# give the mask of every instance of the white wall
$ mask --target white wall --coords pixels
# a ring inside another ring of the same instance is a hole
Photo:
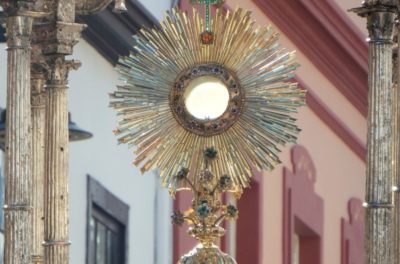
[[[153,172],[143,175],[131,164],[133,160],[133,153],[124,145],[117,145],[117,140],[112,132],[117,124],[115,112],[108,107],[109,101],[108,94],[114,90],[118,77],[111,64],[101,57],[97,51],[86,42],[81,40],[75,49],[73,58],[82,61],[83,65],[78,71],[70,73],[69,106],[73,121],[83,128],[93,133],[95,137],[86,141],[70,143],[70,217],[71,263],[78,264],[85,263],[86,251],[86,242],[87,178],[88,174],[97,180],[115,195],[130,206],[129,245],[129,263],[160,263],[165,264],[170,262],[168,252],[171,252],[171,234],[169,214],[171,210],[171,203],[167,193],[159,188],[159,183]],[[5,107],[6,85],[6,59],[5,44],[0,44],[0,107]],[[155,255],[159,256],[158,261],[155,262]],[[156,234],[154,229],[158,226]],[[161,225],[163,221],[167,224]]]
[[[164,264],[171,263],[172,243],[172,229],[169,217],[172,207],[172,203],[167,191],[160,188],[160,184],[154,172],[141,175],[137,168],[132,167],[133,153],[124,145],[117,145],[117,140],[112,131],[116,128],[117,122],[115,111],[108,107],[109,101],[108,94],[115,90],[115,86],[118,82],[118,75],[110,64],[105,60],[85,41],[81,41],[76,47],[74,53],[74,58],[82,61],[83,65],[81,69],[70,74],[70,110],[72,114],[72,118],[77,124],[93,133],[94,137],[87,141],[77,142],[70,145],[71,207],[71,239],[73,243],[71,249],[71,263],[84,263],[86,244],[86,175],[88,174],[95,178],[113,193],[130,206],[129,247],[129,263],[155,263]],[[165,10],[169,9],[174,1],[166,0],[141,0],[140,2],[158,19],[162,19]]]
[[[170,263],[172,246],[171,241],[171,230],[169,216],[171,209],[171,202],[166,191],[161,189],[153,172],[143,175],[132,165],[133,153],[124,145],[117,145],[117,140],[112,132],[116,127],[117,123],[114,111],[108,107],[109,99],[108,94],[114,90],[118,77],[111,64],[102,58],[89,44],[82,40],[75,48],[73,58],[82,61],[83,65],[79,70],[70,74],[69,106],[73,121],[83,128],[93,133],[94,137],[90,140],[72,143],[70,149],[70,217],[71,263],[78,264],[85,263],[86,251],[86,235],[87,185],[86,178],[88,174],[95,178],[115,195],[130,206],[129,247],[129,263],[158,263],[163,264]],[[0,44],[0,107],[5,107],[6,89],[6,57],[5,44]],[[158,19],[162,19],[164,11],[171,7],[171,1],[149,0],[139,1]]]
[[[154,243],[154,227],[155,177],[151,174],[142,176],[137,169],[132,166],[133,154],[125,145],[118,146],[116,138],[112,132],[117,124],[114,111],[108,107],[109,100],[108,93],[113,91],[118,79],[118,75],[110,64],[105,60],[86,42],[82,41],[75,47],[74,58],[81,60],[83,64],[82,68],[70,74],[70,100],[69,107],[72,114],[72,118],[77,124],[93,133],[94,137],[89,140],[70,144],[70,166],[71,188],[70,192],[71,210],[71,263],[84,263],[86,244],[86,175],[88,174],[95,178],[104,185],[114,194],[130,206],[129,247],[129,263],[153,263]]]
[[[176,1],[174,0],[139,0],[139,2],[153,14],[156,19],[160,20],[164,17],[164,13],[167,9],[168,11]],[[189,0],[183,0],[186,1],[191,1]]]

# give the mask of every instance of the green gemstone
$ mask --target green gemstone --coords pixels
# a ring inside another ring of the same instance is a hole
[[[224,2],[224,0],[191,0],[191,3],[194,4],[208,4],[206,3],[213,4],[219,4]]]

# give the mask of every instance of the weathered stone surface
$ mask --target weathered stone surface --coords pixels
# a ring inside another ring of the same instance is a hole
[[[32,133],[32,189],[31,187],[33,211],[32,216],[32,241],[33,245],[32,254],[32,262],[35,264],[40,264],[44,262],[43,257],[44,253],[42,244],[44,240],[44,193],[45,153],[45,114],[46,94],[44,90],[44,84],[46,80],[46,76],[44,73],[32,71],[31,82],[31,97]],[[33,64],[32,66],[33,70],[35,67]]]
[[[44,238],[45,242],[44,259],[46,264],[65,264],[69,263],[69,204],[69,200],[68,153],[69,136],[68,125],[68,75],[70,70],[76,69],[80,66],[80,62],[66,60],[64,54],[58,54],[51,56],[47,56],[47,61],[50,69],[48,82],[46,86],[46,112],[45,135],[45,191],[44,204],[46,205],[44,209],[45,217]]]
[[[74,45],[78,42],[85,25],[75,23],[76,6],[83,10],[93,13],[106,7],[111,0],[92,1],[89,9],[87,0],[0,0],[1,5],[7,17],[8,59],[7,109],[7,132],[5,169],[6,173],[5,240],[5,264],[26,264],[30,263],[65,264],[69,262],[68,220],[68,117],[67,94],[68,74],[71,69],[77,69],[81,62],[65,60],[65,56],[72,54]],[[116,6],[121,10],[125,7],[124,0],[116,0]],[[33,58],[31,65],[31,37],[34,41],[32,48]],[[35,33],[32,36],[32,24],[35,19]],[[42,88],[47,80],[46,93]],[[34,211],[31,204],[35,204]],[[46,241],[42,247],[42,240]]]
[[[30,264],[32,252],[31,249],[32,244],[31,235],[31,216],[32,212],[31,199],[31,110],[30,65],[31,58],[30,45],[30,38],[33,18],[17,16],[7,18],[8,51],[7,88],[7,103],[5,161],[5,175],[6,179],[5,204],[5,245],[4,264]]]
[[[364,3],[364,5],[374,6],[378,5],[389,6],[395,6],[397,4],[397,0],[365,0]]]
[[[46,87],[47,99],[46,103],[45,148],[45,195],[44,200],[45,206],[44,210],[45,216],[44,235],[45,245],[44,256],[46,264],[65,264],[69,263],[69,240],[68,236],[69,230],[69,206],[68,199],[69,195],[68,168],[68,106],[67,85],[58,83],[50,79],[49,83]]]
[[[366,199],[367,206],[365,231],[366,263],[371,264],[393,264],[393,259],[393,198],[392,194],[393,174],[393,157],[394,152],[393,129],[392,123],[394,119],[392,68],[393,31],[395,16],[392,7],[396,5],[396,1],[385,1],[366,1],[363,8],[355,10],[362,16],[366,16],[370,39],[369,44],[369,101],[368,124],[368,137]]]
[[[393,50],[393,108],[394,118],[392,127],[393,139],[393,180],[394,192],[393,199],[395,207],[393,214],[393,253],[394,263],[400,263],[400,197],[399,193],[400,179],[400,166],[400,139],[397,135],[400,128],[400,102],[399,77],[400,79],[399,70],[399,50],[398,39],[399,29],[400,25],[398,23],[395,28],[395,32]]]

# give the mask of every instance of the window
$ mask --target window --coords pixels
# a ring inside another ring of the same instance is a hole
[[[317,264],[321,263],[321,244],[320,235],[317,233],[305,223],[297,217],[294,218],[295,225],[294,230],[295,232],[293,237],[292,260],[292,264]],[[314,226],[311,224],[312,228]]]
[[[88,211],[87,256],[87,264],[127,264],[127,254],[128,228],[129,206],[124,203],[106,189],[98,182],[88,176]]]
[[[124,255],[125,255],[123,246],[125,238],[124,226],[100,209],[94,206],[92,212],[92,216],[90,222],[90,243],[93,244],[92,249],[95,261],[94,263],[99,264],[105,264],[124,263]]]
[[[300,264],[300,236],[296,233],[294,233],[293,236],[292,260],[292,264]]]
[[[262,263],[261,256],[262,249],[261,245],[262,235],[260,231],[261,229],[262,214],[261,212],[262,208],[261,201],[262,201],[261,194],[261,183],[254,179],[251,186],[251,190],[243,193],[242,197],[238,201],[238,208],[240,213],[240,217],[237,221],[236,246],[237,247],[236,254],[237,263],[243,263],[260,264]]]
[[[323,220],[324,210],[324,206],[322,198],[316,194],[314,188],[317,178],[315,167],[309,154],[304,147],[298,145],[292,148],[292,154],[291,152],[293,166],[292,170],[286,167],[284,168],[283,187],[283,199],[284,203],[283,208],[283,242],[284,246],[283,251],[283,264],[318,264],[322,263]]]
[[[342,218],[341,233],[342,231],[341,240],[342,240],[341,245],[342,256],[341,263],[344,264],[360,264],[365,263],[364,258],[364,216],[365,212],[360,199],[356,198],[351,198],[348,203],[349,220]]]

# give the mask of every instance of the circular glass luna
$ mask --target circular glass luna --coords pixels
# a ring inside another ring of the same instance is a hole
[[[243,111],[244,97],[244,92],[239,82],[235,77],[232,72],[221,65],[215,64],[202,64],[185,70],[179,75],[171,89],[169,97],[169,105],[174,117],[181,126],[188,131],[203,136],[212,136],[222,133],[231,127],[241,115]]]
[[[188,113],[194,117],[199,120],[213,120],[217,119],[223,115],[227,109],[229,104],[230,99],[230,95],[227,87],[223,81],[216,77],[210,76],[201,76],[190,81],[187,86],[183,94],[185,107]]]

